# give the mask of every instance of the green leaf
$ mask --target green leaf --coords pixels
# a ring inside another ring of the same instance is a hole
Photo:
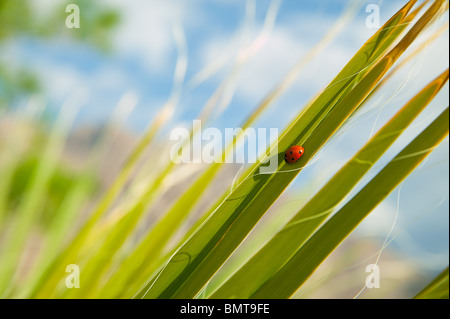
[[[289,298],[309,277],[324,260],[352,231],[365,217],[413,171],[448,134],[449,109],[448,108],[407,146],[357,194],[342,208],[325,223],[290,259],[280,270],[251,295],[251,298]]]
[[[354,14],[358,5],[355,2],[336,22],[331,31],[311,50],[303,57],[284,78],[263,100],[251,113],[241,125],[242,131],[237,134],[226,148],[221,156],[221,160],[210,165],[175,202],[151,230],[150,230],[130,256],[125,259],[122,264],[112,277],[110,281],[103,289],[107,296],[116,296],[124,291],[129,284],[128,281],[131,275],[138,283],[141,279],[143,283],[161,264],[159,256],[164,247],[198,202],[205,191],[214,180],[220,169],[224,167],[225,159],[234,152],[237,142],[243,138],[245,130],[251,126],[287,88],[291,86],[301,71],[313,57],[317,55],[319,51],[324,49],[337,35],[342,28]],[[147,260],[146,256],[154,256],[154,258],[150,263],[145,261]],[[123,274],[127,272],[128,276]]]
[[[328,216],[333,212],[335,207],[345,198],[374,164],[388,149],[407,127],[432,100],[448,80],[449,73],[448,69],[424,88],[403,107],[397,113],[392,119],[371,138],[361,150],[351,158],[303,208],[289,221],[285,227],[227,281],[218,291],[213,294],[211,298],[247,298],[269,278],[275,274],[305,242]],[[242,286],[242,282],[246,282],[246,286]]]
[[[435,279],[420,292],[413,298],[418,299],[449,299],[449,266],[444,271],[439,274]]]
[[[283,162],[283,153],[278,154],[279,167],[275,174],[259,174],[259,165],[217,209],[204,224],[176,253],[157,276],[156,280],[142,289],[136,297],[156,298],[189,298],[194,297],[223,263],[237,247],[256,223],[298,173],[301,169],[313,156],[364,100],[392,65],[437,12],[439,3],[435,3],[432,8],[408,33],[390,53],[380,60],[373,54],[383,54],[378,50],[384,42],[380,38],[396,28],[384,28],[374,35],[355,56],[328,87],[294,122],[278,142],[279,149],[283,150],[294,144],[299,144],[305,147],[306,152],[300,161],[290,167]],[[407,10],[403,9],[388,22],[397,25],[410,9],[407,5]],[[358,73],[364,73],[369,65],[373,68],[359,81]],[[372,66],[371,59],[377,62]]]

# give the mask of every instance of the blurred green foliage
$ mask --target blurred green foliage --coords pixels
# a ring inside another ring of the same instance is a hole
[[[67,0],[59,4],[36,10],[36,4],[31,0],[0,0],[0,48],[8,42],[12,42],[18,39],[30,38],[47,40],[68,39],[89,45],[96,49],[106,52],[110,50],[110,34],[119,21],[119,14],[114,10],[105,7],[94,1],[84,0]],[[19,61],[10,61],[0,56],[0,109],[10,108],[17,99],[39,92],[42,87],[39,75]],[[81,178],[62,163],[56,169],[46,188],[46,200],[42,211],[46,212],[42,219],[44,225],[52,220],[53,216],[68,193]],[[27,186],[40,160],[36,152],[27,152],[17,165],[14,172],[7,200],[8,210],[12,212],[27,190]],[[72,3],[77,4],[80,8],[80,29],[67,29],[65,23],[67,17],[66,6]],[[34,132],[43,139],[44,131]],[[93,178],[91,185],[94,190],[97,185]],[[40,120],[45,122],[46,118],[44,115]]]
[[[48,39],[66,38],[88,44],[104,52],[109,51],[111,47],[110,42],[111,33],[120,20],[120,15],[115,9],[106,8],[97,2],[86,0],[67,0],[58,5],[54,5],[48,8],[43,8],[36,11],[31,0],[0,0],[0,48],[6,41],[14,41],[14,39],[28,37]],[[18,97],[38,92],[41,87],[38,75],[18,63],[9,63],[0,57],[0,109],[7,107]],[[67,17],[66,6],[72,3],[78,5],[80,9],[80,29],[67,29],[65,23]]]
[[[0,42],[7,38],[15,35],[22,32],[30,32],[33,28],[35,21],[33,20],[33,16],[31,12],[29,2],[27,1],[0,0]]]
[[[65,198],[80,180],[80,178],[86,178],[71,170],[62,164],[55,168],[55,171],[47,184],[45,191],[45,201],[41,211],[45,213],[40,220],[44,227],[48,226],[55,217],[54,215],[61,206]],[[9,211],[14,211],[15,207],[23,198],[32,177],[39,164],[40,158],[36,155],[25,156],[17,165],[13,174],[12,182],[9,189],[8,200]],[[88,184],[90,187],[90,194],[95,193],[98,188],[98,183],[92,175]]]

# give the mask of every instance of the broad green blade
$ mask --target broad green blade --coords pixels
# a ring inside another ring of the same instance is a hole
[[[284,150],[294,144],[304,145],[306,151],[301,161],[289,167],[283,160],[283,152],[277,155],[279,165],[276,174],[258,174],[260,165],[249,177],[245,179],[204,224],[176,253],[157,276],[156,280],[142,289],[136,297],[157,298],[193,298],[241,242],[256,223],[298,173],[301,169],[313,156],[364,100],[393,64],[438,11],[442,3],[438,1],[433,4],[431,8],[388,55],[376,62],[369,72],[358,82],[358,71],[365,70],[377,49],[381,41],[373,41],[373,38],[379,40],[380,33],[384,34],[388,29],[383,28],[360,50],[332,83],[294,122],[278,142],[279,149]],[[401,11],[400,14],[406,15],[407,11]]]
[[[343,207],[324,224],[290,259],[280,270],[251,295],[251,298],[290,298],[315,270],[327,257],[353,230],[363,219],[415,169],[448,134],[449,128],[449,112],[448,108],[381,170],[376,176]]]
[[[247,298],[269,278],[275,274],[305,242],[321,224],[345,198],[375,163],[388,149],[417,116],[433,99],[447,81],[449,74],[447,70],[428,85],[408,102],[384,127],[379,130],[353,158],[349,160],[306,205],[287,223],[285,227],[227,281],[218,291],[213,294],[211,298]],[[242,282],[248,283],[243,287]]]
[[[418,299],[449,299],[449,267],[448,267],[440,274],[428,285],[420,292],[413,298]]]

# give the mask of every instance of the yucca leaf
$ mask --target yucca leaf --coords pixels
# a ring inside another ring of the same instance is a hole
[[[449,266],[444,271],[439,274],[435,279],[420,292],[413,298],[417,299],[449,299]]]
[[[332,212],[336,206],[345,198],[367,172],[418,115],[433,99],[448,80],[448,69],[428,85],[414,97],[382,128],[367,143],[361,150],[351,158],[303,208],[288,222],[286,226],[228,280],[221,288],[211,296],[215,298],[247,298],[268,278],[272,277],[278,270],[303,244],[307,239]],[[242,286],[242,282],[247,282],[246,286]]]
[[[342,208],[325,223],[290,259],[281,269],[250,296],[252,298],[289,298],[309,277],[323,261],[352,231],[374,208],[404,180],[432,151],[448,134],[449,128],[449,112],[448,108],[381,170],[375,177]]]
[[[280,164],[276,174],[259,175],[255,170],[252,176],[240,184],[236,189],[205,223],[176,253],[151,285],[147,285],[138,296],[168,298],[193,297],[206,283],[212,275],[236,248],[253,226],[298,173],[300,169],[299,164],[306,164],[323,144],[328,140],[366,97],[387,71],[437,12],[443,2],[437,1],[391,52],[374,66],[360,82],[353,83],[357,73],[353,72],[355,66],[367,68],[364,63],[370,61],[380,41],[369,41],[367,45],[361,49],[326,90],[302,114],[279,141],[279,147],[283,150],[293,144],[302,144],[307,151],[301,161],[292,168],[298,167],[297,172],[282,162],[283,154],[278,155]],[[351,69],[351,74],[345,74]],[[381,34],[377,33],[375,39]]]
[[[116,271],[117,275],[111,278],[111,283],[106,285],[104,289],[107,295],[112,296],[124,290],[127,282],[127,276],[123,274],[126,270],[136,281],[136,277],[146,279],[160,264],[156,257],[152,265],[144,262],[149,255],[158,256],[163,249],[166,243],[176,231],[178,227],[189,214],[204,192],[213,181],[217,174],[223,166],[226,157],[233,153],[235,147],[238,141],[242,139],[244,131],[254,123],[264,112],[285,90],[291,86],[304,66],[319,52],[325,48],[327,44],[331,42],[354,13],[357,4],[355,2],[336,22],[329,33],[306,55],[304,56],[284,78],[264,99],[259,105],[247,118],[241,126],[242,130],[230,143],[221,156],[219,163],[213,163],[203,172],[171,207],[151,230],[147,234],[132,254],[124,260],[120,268]]]
[[[406,16],[401,19],[395,15],[381,28],[380,32],[386,30],[393,31],[390,33],[384,33],[384,38],[379,34],[375,34],[371,39],[367,41],[366,45],[373,44],[373,42],[377,42],[380,47],[376,50],[377,54],[373,55],[372,60],[368,63],[366,68],[362,69],[359,74],[364,74],[370,67],[374,59],[380,58],[385,50],[392,45],[395,41],[426,3],[425,1],[417,8]],[[186,239],[202,224],[220,203],[224,201],[227,194],[224,194],[216,203],[207,214],[194,225],[188,233]],[[259,163],[255,163],[240,180],[241,181],[251,175],[258,167]],[[330,86],[339,81],[344,80],[346,75],[351,76],[351,71],[349,68],[345,74],[341,74],[340,79],[336,78]],[[410,2],[405,7],[401,9],[398,15],[402,14],[403,16],[407,12],[414,3]],[[310,106],[314,100],[306,104]],[[359,51],[363,51],[364,47]],[[300,116],[301,112],[297,115]],[[365,54],[369,56],[369,53]],[[349,66],[350,63],[346,65]]]

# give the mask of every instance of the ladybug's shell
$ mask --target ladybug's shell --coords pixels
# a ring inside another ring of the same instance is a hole
[[[287,149],[285,153],[285,161],[290,164],[297,162],[304,153],[304,149],[302,146],[294,145]]]

